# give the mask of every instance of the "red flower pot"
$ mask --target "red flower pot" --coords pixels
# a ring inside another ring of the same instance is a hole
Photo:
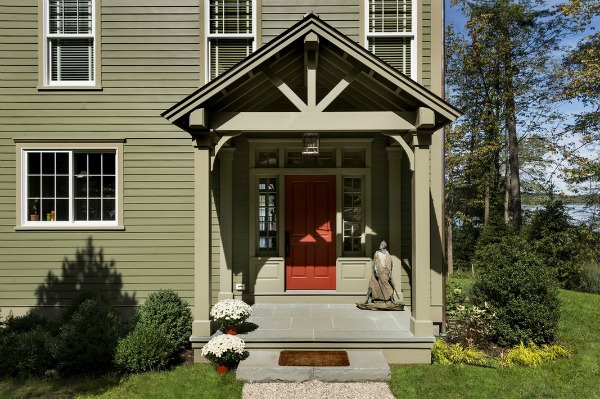
[[[229,372],[229,367],[226,365],[217,365],[216,368],[217,373],[220,374],[225,374]]]

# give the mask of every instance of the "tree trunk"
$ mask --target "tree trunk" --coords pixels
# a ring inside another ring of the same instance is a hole
[[[447,232],[446,236],[447,242],[447,250],[446,254],[447,266],[447,275],[453,275],[453,229],[452,218],[446,214]]]
[[[508,100],[512,105],[512,111],[507,116],[507,131],[509,143],[509,179],[506,180],[510,185],[512,220],[514,228],[518,230],[521,228],[522,222],[522,211],[520,189],[519,161],[518,152],[518,143],[516,129],[516,119],[514,107],[514,97],[511,96]]]
[[[514,86],[514,69],[510,51],[506,54],[505,61],[505,87],[504,99],[505,105],[505,119],[507,135],[508,149],[508,166],[510,173],[509,178],[511,201],[512,221],[515,229],[519,230],[522,224],[522,212],[520,190],[520,184],[518,148],[516,112]]]
[[[514,112],[511,116],[510,114],[507,128],[510,143],[509,150],[510,176],[510,192],[512,199],[511,206],[513,226],[518,230],[522,224],[522,211],[520,189],[519,162],[518,153],[518,142],[516,132],[516,122]],[[514,104],[514,97],[513,99],[512,98]]]
[[[484,225],[488,225],[487,224],[489,220],[490,212],[490,185],[488,180],[486,178],[485,187],[484,210]]]
[[[504,201],[504,220],[507,225],[509,222],[510,194],[510,169],[509,165],[508,156],[506,160],[505,170],[505,174]]]

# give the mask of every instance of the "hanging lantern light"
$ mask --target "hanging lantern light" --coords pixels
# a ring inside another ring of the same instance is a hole
[[[315,157],[319,155],[319,133],[304,133],[302,139],[303,148],[302,153],[303,156],[315,156]]]

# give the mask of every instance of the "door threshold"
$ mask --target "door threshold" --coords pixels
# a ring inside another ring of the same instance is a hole
[[[339,292],[335,290],[287,290],[283,292],[267,292],[253,293],[254,296],[273,296],[277,295],[282,296],[302,296],[306,295],[317,296],[344,296],[365,295],[365,292]]]

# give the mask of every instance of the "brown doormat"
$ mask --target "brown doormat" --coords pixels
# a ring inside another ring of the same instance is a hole
[[[284,350],[280,352],[278,364],[281,366],[317,366],[321,367],[336,366],[349,366],[350,364],[347,353],[346,351],[302,351]]]

